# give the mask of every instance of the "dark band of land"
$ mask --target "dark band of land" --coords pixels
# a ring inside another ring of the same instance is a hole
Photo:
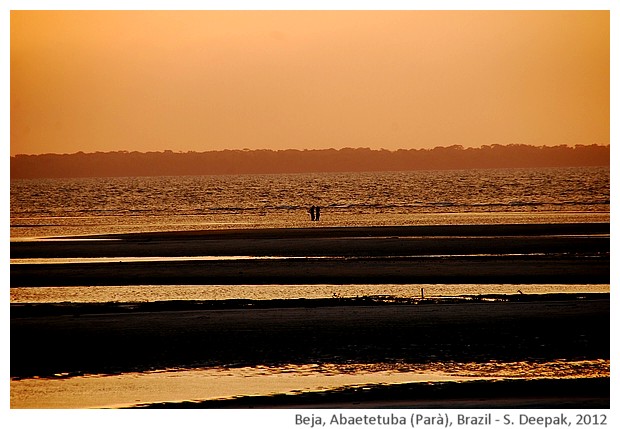
[[[172,304],[151,305],[125,312],[83,311],[78,304],[73,311],[57,313],[46,311],[11,311],[11,377],[48,376],[58,373],[107,373],[176,367],[236,366],[320,363],[429,362],[548,361],[556,359],[581,360],[610,358],[610,303],[608,294],[594,294],[589,296],[560,296],[498,301],[434,301],[384,305],[346,305],[338,300],[320,305],[298,301],[296,306],[280,305],[232,308],[224,307],[183,309]]]
[[[11,264],[11,286],[125,285],[130,284],[240,284],[401,283],[609,283],[609,257],[610,243],[608,222],[578,224],[465,225],[393,227],[230,230],[146,233],[88,237],[102,241],[79,240],[11,242],[11,258],[71,258],[98,257],[119,258],[119,262],[56,264]],[[122,257],[195,257],[199,256],[232,256],[298,258],[303,259],[259,259],[123,262]]]

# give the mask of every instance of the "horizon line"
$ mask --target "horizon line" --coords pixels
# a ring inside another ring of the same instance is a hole
[[[306,148],[302,149],[296,148],[277,149],[261,148],[247,148],[225,149],[209,150],[199,151],[195,150],[179,151],[174,151],[170,149],[156,150],[143,152],[134,150],[131,151],[122,149],[109,151],[99,151],[87,152],[81,151],[70,153],[44,152],[46,153],[22,153],[9,155],[12,158],[22,156],[38,156],[53,155],[68,156],[82,154],[86,155],[91,154],[128,153],[140,153],[144,154],[148,153],[189,154],[230,151],[235,152],[269,151],[276,152],[296,151],[301,152],[341,150],[367,150],[380,152],[385,151],[389,152],[408,151],[419,151],[432,150],[440,148],[446,149],[453,148],[458,148],[463,150],[499,147],[524,146],[535,148],[553,148],[560,147],[571,148],[593,146],[610,147],[610,143],[570,144],[542,145],[536,145],[521,143],[510,143],[508,144],[485,144],[478,146],[465,146],[458,144],[454,144],[446,146],[441,145],[432,147],[422,148],[400,148],[396,149],[376,148],[372,148],[365,146],[361,146],[357,147],[347,146],[339,148],[324,148],[316,149]]]

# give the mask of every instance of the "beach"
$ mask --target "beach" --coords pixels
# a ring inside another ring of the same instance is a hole
[[[69,258],[116,258],[99,263],[95,261],[81,264],[27,264],[11,264],[11,286],[119,285],[128,284],[225,284],[376,283],[609,283],[609,223],[596,224],[488,225],[351,228],[332,228],[229,230],[128,234],[89,237],[81,240],[25,241],[11,243],[11,258]],[[169,261],[165,258],[199,256],[220,258]],[[123,258],[162,258],[158,260],[123,262]],[[239,256],[257,257],[253,259],[231,258]]]
[[[119,258],[114,262],[11,263],[11,287],[34,287],[59,285],[224,284],[400,283],[413,285],[410,299],[375,297],[265,300],[179,301],[84,304],[73,303],[11,304],[11,376],[15,381],[32,377],[63,377],[175,368],[240,367],[261,365],[376,363],[535,362],[609,360],[610,351],[610,308],[609,293],[532,295],[520,293],[446,298],[422,298],[417,283],[609,283],[609,224],[561,224],[553,225],[492,225],[382,228],[319,228],[151,233],[55,240],[11,242],[11,258]],[[559,380],[540,391],[539,403],[549,406],[600,407],[609,403],[608,378],[590,382],[582,397],[564,391],[570,380]],[[208,407],[351,406],[351,402],[338,400],[353,393],[336,391],[324,397],[307,392],[296,401],[220,402],[204,401],[190,405]],[[512,387],[492,393],[476,384],[469,399],[493,397],[495,402],[483,402],[488,407],[533,406],[531,394],[510,395]],[[392,390],[364,399],[365,393],[355,393],[355,403],[370,407],[423,405],[424,395],[416,390],[415,401]],[[468,406],[466,386],[458,393],[443,396]],[[440,402],[442,394],[429,393],[431,408]],[[187,257],[191,259],[170,261],[166,257]]]
[[[156,304],[148,311],[141,307],[113,312],[77,313],[66,307],[65,314],[14,316],[11,321],[12,343],[11,376],[52,375],[56,373],[96,373],[183,366],[248,365],[320,362],[430,361],[533,360],[609,358],[609,298],[603,295],[586,299],[540,299],[526,302],[470,302],[367,305],[349,305],[337,301],[318,304],[308,300],[284,307],[274,302],[270,308],[249,307],[220,309],[216,306],[202,310],[183,310]]]

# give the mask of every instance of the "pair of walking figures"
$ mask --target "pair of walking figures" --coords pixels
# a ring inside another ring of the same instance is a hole
[[[319,221],[320,219],[320,210],[321,210],[319,206],[315,206],[313,204],[309,210],[311,221]]]

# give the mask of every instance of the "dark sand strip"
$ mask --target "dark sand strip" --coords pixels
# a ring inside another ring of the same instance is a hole
[[[548,225],[480,225],[352,228],[265,229],[259,230],[226,230],[130,234],[103,236],[99,238],[114,238],[108,241],[82,241],[76,240],[11,242],[11,258],[154,256],[224,256],[228,255],[259,256],[387,256],[522,253],[596,254],[609,253],[609,224],[552,224]]]
[[[107,263],[61,264],[27,264],[11,265],[11,287],[91,285],[187,284],[200,285],[227,284],[414,284],[441,283],[445,284],[480,283],[542,284],[546,283],[567,284],[610,283],[609,255],[598,257],[543,256],[431,258],[343,258],[278,260],[198,261]]]
[[[565,301],[439,303],[427,305],[350,306],[143,312],[26,317],[11,317],[11,376],[47,376],[56,373],[103,373],[175,367],[300,363],[393,362],[482,361],[497,360],[610,359],[610,303],[608,297]]]
[[[610,242],[609,236],[571,236],[551,237],[527,236],[521,237],[383,237],[363,238],[359,237],[307,238],[238,239],[200,240],[196,239],[184,240],[180,238],[166,240],[138,241],[109,241],[87,242],[73,241],[61,242],[21,242],[11,243],[11,258],[22,258],[139,257],[212,256],[387,256],[440,255],[521,254],[600,254],[609,252]]]
[[[609,293],[583,293],[525,294],[521,293],[507,294],[484,294],[423,298],[416,296],[419,292],[416,287],[411,287],[411,297],[397,297],[389,295],[376,295],[349,297],[277,299],[258,300],[254,299],[192,300],[137,302],[103,302],[81,303],[65,302],[43,303],[27,303],[11,304],[11,318],[19,318],[53,316],[76,316],[112,313],[176,312],[183,311],[261,309],[308,308],[368,306],[451,304],[489,302],[510,302],[514,303],[543,302],[564,302],[588,300],[609,300]]]
[[[356,228],[321,228],[178,232],[119,235],[112,241],[43,241],[11,243],[11,258],[65,257],[216,256],[232,255],[253,256],[328,256],[334,259],[308,260],[203,261],[131,263],[103,263],[62,265],[11,265],[11,286],[123,285],[128,284],[231,284],[386,283],[609,283],[609,224],[553,224],[549,225],[490,225]],[[435,257],[403,258],[407,256],[425,256],[429,255],[472,255],[468,257],[444,259]],[[478,257],[473,255],[514,255]]]
[[[245,239],[268,238],[296,238],[367,237],[387,237],[391,236],[404,237],[443,236],[508,236],[531,235],[557,235],[576,234],[580,235],[609,234],[610,228],[609,223],[568,223],[546,224],[497,224],[475,225],[435,225],[401,226],[345,227],[323,227],[318,223],[311,227],[303,228],[230,229],[191,231],[179,231],[101,235],[94,238],[120,238],[126,240],[165,239],[180,237],[184,239],[201,239],[234,238]]]

